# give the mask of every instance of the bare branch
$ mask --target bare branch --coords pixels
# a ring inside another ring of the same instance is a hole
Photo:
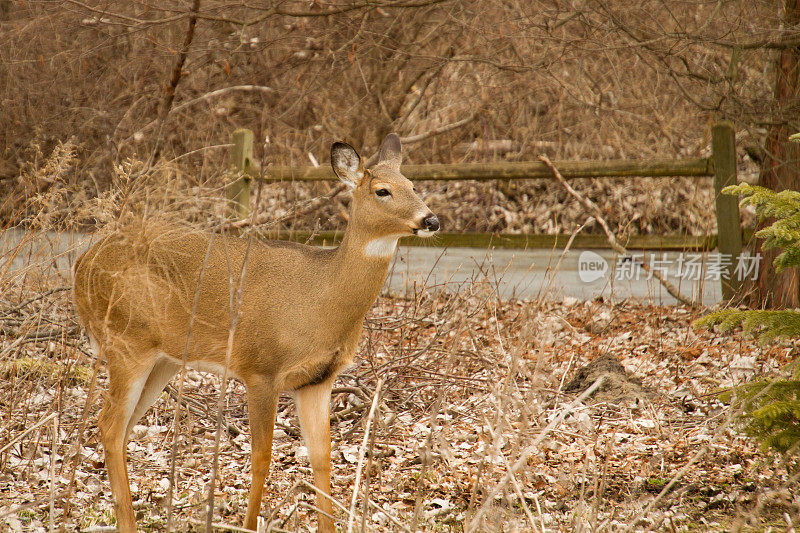
[[[199,97],[186,102],[174,108],[171,112],[177,112],[202,101],[206,101],[221,95],[234,91],[260,92],[267,93],[274,93],[275,91],[271,88],[266,86],[248,85],[238,85],[224,88],[209,92]]]
[[[235,91],[272,93],[276,92],[271,87],[252,85],[238,85],[215,90],[181,104],[169,110],[168,115],[178,112],[198,103]],[[156,119],[147,124],[123,140],[120,144],[125,144],[131,141],[135,136],[140,135],[148,131],[157,125],[160,120]]]
[[[405,144],[411,144],[419,142],[434,136],[448,132],[464,126],[475,120],[477,117],[478,112],[474,112],[471,116],[453,123],[447,124],[435,129],[419,134],[400,138],[401,142]],[[375,152],[366,162],[366,166],[374,165],[377,161],[378,157],[378,152]]]
[[[200,9],[201,0],[194,0],[189,19],[189,23],[181,50],[173,68],[168,86],[158,116],[159,128],[150,162],[157,160],[161,150],[161,142],[163,135],[163,130],[166,119],[171,110],[176,90],[181,78],[183,67],[187,57],[189,49],[194,38],[197,19],[197,15]]]
[[[609,243],[614,251],[624,256],[631,256],[630,252],[620,245],[608,224],[603,217],[600,208],[592,201],[584,196],[569,185],[547,156],[541,155],[538,158],[549,167],[558,181],[564,186],[567,191],[591,212],[606,234]],[[639,266],[658,280],[664,286],[668,293],[681,303],[690,307],[695,307],[695,304],[680,293],[676,287],[670,282],[657,270],[651,270],[647,264],[642,262]]]
[[[464,126],[475,120],[477,117],[477,112],[466,118],[453,123],[447,124],[435,129],[419,134],[400,138],[403,143],[410,144],[422,141],[431,137],[451,131]]]
[[[67,0],[67,2],[104,17],[115,18],[136,25],[150,25],[165,24],[187,18],[229,23],[239,26],[250,26],[260,23],[273,16],[279,16],[299,18],[327,17],[364,9],[389,8],[419,8],[454,1],[448,0],[392,1],[385,2],[375,1],[366,1],[338,8],[314,11],[310,10],[299,11],[293,10],[286,10],[279,7],[273,7],[266,10],[261,14],[251,19],[240,19],[191,11],[157,19],[142,19],[102,9],[96,8],[78,0]]]

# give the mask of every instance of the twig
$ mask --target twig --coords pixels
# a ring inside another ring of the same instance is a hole
[[[56,417],[57,413],[51,413],[51,414],[35,424],[35,425],[29,428],[15,437],[9,442],[0,450],[0,455],[12,446],[17,442],[39,427]]]
[[[368,503],[386,517],[394,524],[398,527],[405,531],[410,533],[412,531],[408,527],[401,523],[398,519],[393,516],[371,499],[367,499]]]
[[[536,506],[538,515],[540,519],[540,526],[541,530],[543,533],[546,531],[545,527],[544,518],[538,497],[535,492],[534,495],[534,499]]]
[[[224,143],[226,144],[211,145],[198,148],[182,154],[168,161],[167,163],[172,163],[179,160],[201,152],[213,149],[224,148],[229,148],[235,145],[231,143]]]
[[[568,192],[590,211],[601,226],[607,237],[608,242],[613,250],[621,255],[630,257],[631,255],[618,241],[605,220],[599,207],[593,202],[578,192],[568,184],[560,173],[547,156],[539,155],[538,158],[549,167],[558,181],[565,187]],[[651,270],[649,266],[643,261],[639,266],[646,272],[656,278],[665,288],[670,295],[683,304],[690,307],[696,307],[696,304],[682,295],[678,289],[670,282],[657,270]]]
[[[32,341],[30,342],[49,340],[58,340],[69,337],[75,337],[80,333],[80,329],[77,326],[69,329],[50,329],[39,331],[38,329],[24,335],[20,335],[19,339],[23,341]],[[8,334],[13,334],[9,332]]]
[[[592,531],[599,531],[598,524],[599,510],[602,497],[605,491],[606,477],[611,456],[613,452],[613,448],[612,444],[614,436],[612,433],[612,439],[608,440],[606,444],[606,450],[601,473],[599,489],[594,491],[594,502],[592,514]]]
[[[282,510],[286,502],[298,487],[302,484],[304,480],[297,480],[287,491],[283,498],[276,504],[271,506],[272,510],[269,516],[266,520],[268,532],[274,530],[269,527],[275,520],[275,515],[278,510]],[[290,511],[289,516],[296,510],[293,507]],[[325,494],[324,492],[320,491],[319,494]],[[336,503],[334,499],[330,498]],[[315,486],[308,484],[312,487]],[[329,498],[331,497],[326,494]]]
[[[62,520],[60,531],[65,532],[67,523],[66,519],[69,515],[70,509],[71,498],[75,485],[76,474],[78,470],[78,466],[81,460],[81,452],[84,433],[90,409],[94,404],[94,395],[96,387],[102,353],[98,352],[98,357],[95,361],[92,378],[89,387],[77,431],[75,446],[75,453],[73,457],[69,482],[65,491],[64,504],[64,510],[61,518]],[[62,474],[65,464],[62,464],[61,470]]]
[[[49,505],[49,497],[46,499],[29,502],[12,507],[4,507],[2,511],[0,511],[0,520],[8,516],[17,515],[22,511],[37,510],[41,509]],[[55,497],[56,500],[62,500],[65,494],[64,492],[60,492]]]
[[[479,509],[478,509],[469,526],[464,528],[464,532],[476,532],[479,528],[481,519],[485,513],[489,502],[494,501],[495,497],[504,489],[516,472],[523,468],[527,463],[529,456],[537,450],[541,441],[561,423],[568,413],[572,412],[573,408],[598,389],[604,380],[604,375],[598,379],[567,407],[562,409],[560,413],[550,422],[534,440],[530,445],[523,450],[517,460],[507,472],[503,479],[497,484],[487,496]]]
[[[223,88],[210,92],[176,106],[167,112],[167,116],[171,115],[198,103],[209,100],[224,94],[235,91],[256,92],[272,93],[275,91],[271,88],[266,86],[250,85],[237,85]],[[158,125],[159,118],[147,124],[126,138],[122,143],[127,143],[136,136],[140,135]],[[217,145],[220,146],[231,146],[229,145]],[[189,154],[184,154],[182,157]]]
[[[280,528],[272,528],[272,520],[268,521],[267,533],[270,533],[274,531],[278,531],[284,528],[288,522],[294,515],[298,508],[298,504],[296,501],[291,507],[283,520],[280,524]]]
[[[0,359],[3,359],[6,355],[10,353],[26,341],[25,337],[20,336],[7,346],[4,350],[0,351]]]
[[[49,533],[55,533],[55,462],[57,445],[59,441],[58,418],[53,419],[52,429],[53,433],[50,454],[50,472],[49,470],[50,480],[49,507]]]
[[[297,487],[302,486],[331,501],[332,504],[350,517],[350,510],[343,505],[329,494],[323,491],[314,485],[305,480],[302,479],[295,482],[284,497],[274,506],[272,512],[267,520],[267,530],[278,532],[282,530],[269,526],[273,521],[276,512],[283,507],[284,504]]]
[[[175,113],[180,111],[197,103],[211,99],[229,92],[236,91],[275,93],[274,89],[267,86],[251,85],[237,85],[223,88],[210,92],[176,106],[171,112]]]
[[[354,486],[350,509],[350,515],[348,519],[347,533],[352,533],[357,499],[359,492],[362,470],[370,431],[380,398],[381,391],[383,384],[383,378],[379,378],[376,387],[372,404],[367,419],[364,436],[362,442],[359,452],[359,457],[356,470]]]
[[[345,386],[335,387],[332,390],[332,394],[352,394],[364,400],[368,400],[368,396],[361,387]]]
[[[229,331],[228,335],[224,369],[222,376],[221,387],[218,397],[215,439],[211,478],[209,483],[208,506],[206,521],[206,533],[211,533],[214,508],[214,493],[219,464],[219,456],[221,439],[225,394],[227,390],[231,358],[233,353],[235,333],[239,322],[245,277],[253,240],[251,237],[247,243],[240,272],[238,286],[234,282],[232,271],[232,265],[228,264],[230,290],[229,301],[231,311]]]
[[[541,303],[542,296],[548,294],[556,275],[559,271],[562,263],[569,250],[571,249],[572,244],[578,233],[582,231],[585,227],[593,221],[595,217],[589,217],[585,222],[574,231],[573,231],[560,256],[554,268],[550,272],[550,278],[546,287],[537,294],[537,300]],[[550,261],[548,260],[548,270]]]
[[[282,218],[270,220],[270,225],[274,226],[287,219],[301,217],[310,212],[315,210],[322,204],[344,191],[347,187],[343,183],[333,188],[330,192],[310,199],[305,202],[305,206],[301,205],[302,209],[293,210]],[[258,226],[262,224],[269,218],[269,214],[264,215],[264,221],[260,220],[262,217],[254,213],[246,218],[225,224],[221,227],[226,230],[235,230],[243,228],[247,226]]]
[[[224,523],[217,522],[210,524],[212,528],[217,530],[238,532],[247,533],[253,533],[252,530],[242,528],[242,527]],[[199,525],[205,525],[207,522],[195,519],[188,519],[187,521],[192,524]]]
[[[439,127],[420,134],[400,138],[402,143],[411,144],[425,140],[431,137],[439,135],[461,127],[468,124],[476,119],[479,113],[475,112],[470,116],[461,120],[448,124]]]
[[[313,491],[318,495],[321,495],[326,498],[330,500],[332,504],[349,515],[350,515],[350,510],[345,507],[337,500],[330,495],[305,480],[300,480],[297,484],[304,486],[309,489]]]
[[[175,478],[178,438],[180,426],[181,406],[183,398],[186,378],[188,354],[193,331],[194,321],[196,314],[203,280],[208,264],[212,245],[214,241],[214,233],[210,237],[203,263],[201,268],[193,301],[192,309],[187,328],[187,338],[182,357],[180,382],[177,394],[173,423],[173,438],[170,451],[169,486],[167,497],[167,531],[172,531],[173,509],[173,496],[175,485]]]
[[[574,531],[582,532],[583,528],[583,512],[585,504],[586,486],[586,482],[590,460],[589,445],[587,443],[584,454],[584,464],[580,476],[580,489],[576,508],[572,511],[572,520],[570,526]]]
[[[44,298],[55,293],[69,290],[73,287],[69,286],[63,286],[51,289],[44,292],[28,299],[12,308],[9,309],[4,313],[8,315],[15,313],[31,303]]]
[[[630,531],[638,522],[643,516],[647,516],[653,508],[674,486],[699,459],[709,451],[709,444],[705,444],[701,449],[697,451],[683,467],[675,474],[654,499],[650,501],[648,505],[630,521],[624,531]],[[725,426],[729,425],[726,422]]]
[[[518,498],[531,527],[531,531],[536,531],[536,524],[532,514],[526,502],[520,486],[514,473],[510,478],[512,486]],[[491,438],[496,442],[500,442],[502,438],[498,437],[493,430],[488,420],[484,417],[485,425],[489,432]],[[498,449],[493,453],[501,458],[506,469],[509,471],[511,467],[506,456],[502,452],[502,451]],[[544,528],[542,528],[542,532],[544,533]]]
[[[312,504],[307,503],[302,501],[298,501],[296,505],[298,507],[302,507],[313,511],[325,517],[335,520],[335,517],[327,512]]]
[[[420,134],[404,137],[400,137],[401,143],[410,144],[420,142],[431,137],[445,133],[461,127],[473,121],[477,118],[478,114],[477,111],[470,116],[464,119],[448,124],[439,127]],[[375,164],[378,160],[379,152],[375,152],[366,162],[366,166],[369,167]]]
[[[206,418],[213,417],[213,413],[211,413],[209,408],[200,401],[192,397],[186,393],[180,400],[181,406],[186,408],[188,412],[192,413],[199,418]],[[225,428],[233,438],[244,433],[243,429],[232,422],[229,421],[225,423]],[[170,384],[164,388],[168,395],[174,400],[178,401],[179,397],[179,391],[174,385]],[[279,427],[291,435],[296,436],[300,435],[299,431],[287,425],[282,425],[276,422],[276,426]]]
[[[420,451],[422,463],[416,489],[415,506],[410,529],[416,531],[422,508],[422,488],[433,451],[433,437],[436,430],[437,418],[441,410],[442,404],[444,400],[445,382],[445,375],[443,375],[437,397],[432,407],[430,418],[430,430],[426,438],[426,442],[424,448]],[[466,321],[467,315],[463,315],[454,331],[445,369],[452,369],[452,365],[453,359],[457,351],[460,340]]]
[[[372,465],[373,461],[376,457],[375,448],[375,442],[378,431],[372,431],[370,437],[369,444],[369,448],[367,452],[367,457],[366,474],[363,482],[364,486],[363,493],[363,500],[364,502],[362,510],[360,533],[366,533],[366,523],[368,515],[370,498],[372,485],[371,482]]]

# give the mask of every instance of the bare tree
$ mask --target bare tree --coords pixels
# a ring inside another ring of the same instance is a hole
[[[423,136],[427,141],[414,152],[414,163],[534,159],[542,152],[552,158],[698,157],[708,149],[710,124],[717,119],[734,119],[740,145],[756,159],[769,150],[768,131],[777,122],[796,132],[792,105],[776,106],[773,82],[774,55],[792,51],[799,34],[772,1],[733,0],[682,4],[661,0],[578,2],[571,1],[331,0],[254,3],[205,0],[196,12],[197,27],[181,63],[182,45],[193,10],[189,0],[115,2],[34,0],[14,4],[0,23],[0,82],[3,88],[1,187],[13,197],[27,194],[17,179],[35,156],[34,144],[45,154],[58,142],[74,136],[81,147],[72,179],[90,196],[109,188],[112,163],[149,157],[158,138],[163,161],[178,161],[169,172],[186,180],[185,188],[208,183],[218,188],[226,157],[222,146],[234,127],[255,128],[257,138],[271,137],[269,159],[273,164],[301,165],[324,158],[331,140],[348,139],[371,153],[384,133],[395,130],[403,137]],[[434,191],[432,202],[450,205],[443,227],[462,231],[561,232],[578,228],[580,206],[553,183],[533,182],[507,185],[465,183]],[[636,184],[634,192],[613,182],[583,181],[575,188],[594,198],[606,198],[605,217],[616,233],[705,233],[714,230],[709,186],[692,182]],[[273,188],[270,197],[291,205],[334,191],[324,186]],[[342,227],[342,205],[329,201],[313,215],[329,230]],[[163,95],[175,81],[174,104],[166,110]],[[312,216],[285,224],[314,224]],[[2,217],[13,216],[5,205]]]

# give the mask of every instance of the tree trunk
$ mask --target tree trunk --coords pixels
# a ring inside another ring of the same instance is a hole
[[[770,130],[765,146],[765,156],[760,170],[759,185],[775,190],[800,190],[800,143],[788,142],[788,136],[800,130],[800,128],[789,126],[790,121],[796,124],[797,118],[800,114],[800,47],[782,49],[776,59],[775,69],[773,125]],[[750,306],[755,308],[772,307],[782,307],[793,308],[800,307],[800,273],[797,268],[788,269],[778,275],[772,264],[779,250],[762,250],[762,240],[755,242],[755,252],[761,254],[760,271],[749,298]],[[795,31],[800,21],[800,0],[784,0],[784,32]],[[766,220],[759,227],[767,225],[772,221]]]

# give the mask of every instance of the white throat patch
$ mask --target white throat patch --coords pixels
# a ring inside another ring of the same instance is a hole
[[[364,255],[371,257],[380,257],[384,258],[388,257],[392,257],[395,251],[399,237],[400,236],[387,236],[374,239],[368,242],[364,249]]]

